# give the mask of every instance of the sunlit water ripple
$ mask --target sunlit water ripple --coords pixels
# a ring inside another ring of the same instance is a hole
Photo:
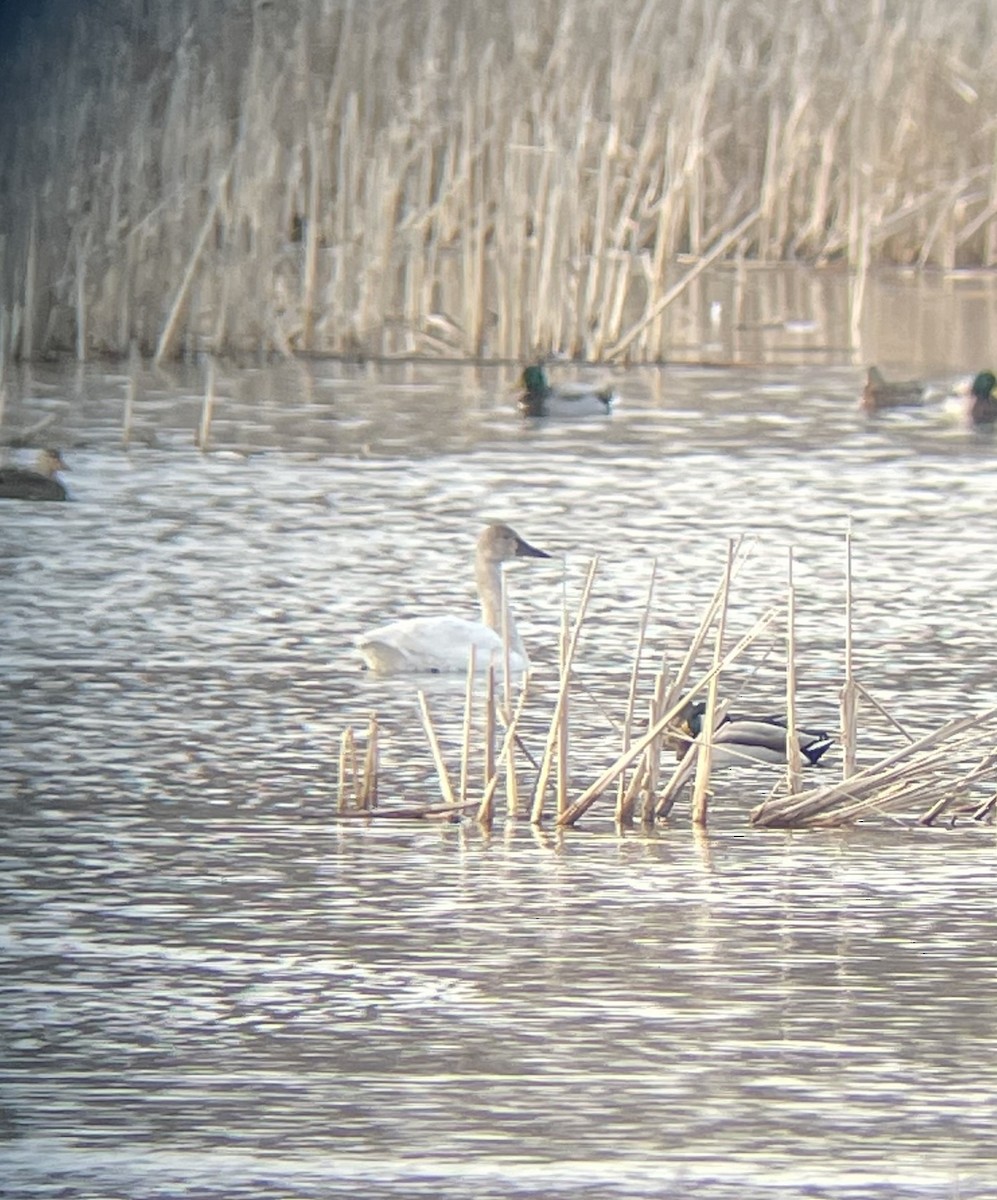
[[[564,836],[526,826],[342,824],[334,819],[340,732],[382,718],[383,801],[402,804],[438,794],[412,688],[359,671],[352,638],[390,615],[474,607],[469,557],[481,521],[498,516],[559,558],[510,571],[510,586],[542,695],[551,695],[562,598],[573,608],[592,557],[600,562],[579,664],[577,779],[611,759],[620,739],[605,713],[621,712],[653,558],[659,571],[647,657],[677,660],[722,572],[729,539],[744,535],[754,547],[732,593],[731,637],[785,596],[788,546],[794,547],[804,718],[834,726],[842,663],[844,530],[853,528],[856,665],[873,694],[917,732],[995,701],[995,444],[932,411],[865,422],[855,412],[855,370],[635,370],[616,379],[625,400],[610,421],[524,425],[509,402],[510,372],[316,367],[305,375],[258,372],[266,404],[219,397],[213,444],[252,453],[199,455],[190,444],[200,407],[194,390],[146,387],[132,449],[120,448],[123,378],[85,375],[69,404],[65,378],[39,376],[5,417],[67,447],[73,504],[3,507],[2,849],[0,1195],[19,1197],[637,1196],[899,1198],[993,1196],[997,1057],[992,1048],[994,846],[991,828],[915,830],[901,824],[822,835],[752,831],[744,812],[772,783],[753,774],[718,779],[708,835],[693,835],[684,802],[667,828],[618,834],[606,806]],[[740,704],[779,707],[781,646],[770,642],[732,673],[727,685]],[[436,679],[426,689],[448,753],[458,744],[463,683]],[[871,745],[891,738],[880,722],[866,734]]]

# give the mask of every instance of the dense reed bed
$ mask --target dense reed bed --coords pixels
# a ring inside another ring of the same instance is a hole
[[[992,0],[890,0],[837,4],[821,0],[502,0],[480,5],[456,0],[329,0],[231,5],[209,0],[153,5],[111,0],[76,8],[48,0],[22,19],[19,37],[5,47],[0,108],[0,355],[127,353],[131,342],[160,357],[209,350],[509,358],[554,351],[592,359],[657,360],[669,352],[663,312],[683,277],[677,256],[844,263],[855,271],[857,312],[867,270],[883,262],[956,268],[997,263],[997,41]]]

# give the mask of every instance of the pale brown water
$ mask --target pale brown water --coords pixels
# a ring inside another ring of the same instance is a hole
[[[801,706],[806,720],[834,725],[842,655],[842,534],[850,519],[855,535],[856,647],[863,678],[890,710],[918,731],[995,701],[997,445],[933,410],[866,422],[854,411],[862,372],[853,366],[677,367],[619,373],[623,403],[610,421],[524,425],[510,402],[513,369],[319,366],[222,375],[212,440],[253,454],[197,453],[198,380],[145,381],[131,450],[120,448],[123,377],[40,371],[7,401],[7,432],[47,421],[32,440],[65,445],[74,502],[0,510],[2,850],[0,1195],[18,1197],[622,1196],[992,1197],[997,1186],[993,828],[918,830],[898,824],[821,835],[752,831],[744,816],[773,780],[763,772],[719,777],[708,836],[694,836],[683,802],[670,825],[648,834],[616,832],[606,804],[565,836],[501,820],[495,829],[335,822],[337,738],[376,709],[383,719],[384,797],[404,804],[436,795],[412,687],[361,673],[351,639],[369,624],[411,611],[474,611],[468,554],[482,520],[499,516],[562,559],[515,569],[510,586],[542,687],[551,680],[563,589],[573,605],[592,555],[601,563],[579,670],[592,695],[577,700],[579,781],[612,754],[619,738],[606,716],[624,695],[652,556],[662,575],[648,636],[656,654],[679,654],[722,570],[728,539],[744,532],[757,543],[731,607],[735,633],[785,591],[786,546],[793,545],[802,641]],[[780,706],[778,662],[769,644],[727,681],[739,705]],[[429,701],[453,752],[463,685],[434,680]],[[865,745],[889,739],[874,722]]]

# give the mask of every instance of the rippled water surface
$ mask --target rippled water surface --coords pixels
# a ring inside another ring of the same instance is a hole
[[[510,590],[542,697],[552,695],[562,602],[574,611],[590,561],[599,559],[572,707],[575,782],[581,787],[615,754],[652,562],[659,568],[644,661],[677,663],[723,570],[729,540],[744,535],[752,551],[732,591],[731,638],[785,596],[789,546],[797,592],[800,714],[810,723],[836,724],[844,639],[843,534],[853,528],[855,658],[863,683],[914,734],[997,701],[996,443],[935,407],[867,422],[855,412],[862,375],[853,367],[672,368],[615,374],[623,402],[610,420],[525,424],[514,411],[512,369],[316,366],[221,372],[207,454],[193,447],[202,407],[200,377],[143,377],[124,449],[125,377],[41,371],[10,389],[5,436],[65,447],[72,504],[5,505],[0,513],[2,812],[0,1195],[15,1197],[644,1196],[709,1197],[993,1197],[997,1185],[993,827],[965,823],[931,831],[887,819],[849,832],[784,834],[751,829],[746,812],[775,782],[764,770],[718,775],[706,834],[692,831],[685,798],[656,830],[617,831],[608,799],[564,835],[503,816],[494,825],[336,819],[340,735],[380,715],[383,806],[423,805],[439,795],[413,686],[362,672],[351,642],[363,629],[397,614],[474,610],[470,555],[482,522],[499,517],[556,557],[510,570]],[[739,707],[781,705],[782,633],[753,648],[724,683]],[[463,682],[428,680],[427,698],[452,766],[458,758]],[[860,753],[896,742],[888,724],[870,713]]]

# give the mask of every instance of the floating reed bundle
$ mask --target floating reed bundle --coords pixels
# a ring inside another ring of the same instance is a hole
[[[837,6],[820,1],[657,4],[641,0],[442,0],[276,4],[104,4],[100,21],[67,16],[55,0],[39,0],[21,35],[3,48],[6,86],[0,96],[0,176],[5,220],[0,257],[0,355],[127,353],[132,339],[157,360],[206,351],[523,358],[552,350],[592,359],[660,360],[669,352],[668,306],[697,270],[720,258],[848,263],[853,273],[852,318],[856,334],[867,274],[878,262],[954,268],[997,264],[997,187],[990,122],[997,105],[997,63],[990,0],[924,0],[896,17],[893,5]]]

